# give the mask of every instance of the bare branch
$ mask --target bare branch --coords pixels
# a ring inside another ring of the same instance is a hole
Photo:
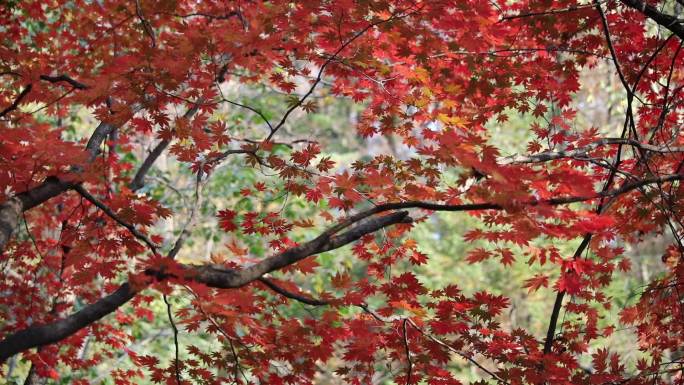
[[[148,155],[145,159],[135,175],[129,186],[132,191],[136,191],[144,187],[145,183],[144,179],[147,173],[148,173],[152,166],[165,150],[167,148],[171,141],[167,139],[162,139]]]
[[[155,147],[145,159],[135,175],[129,186],[133,192],[142,188],[145,184],[145,177],[153,165],[172,141],[167,139],[162,139]],[[204,100],[202,97],[183,115],[183,119],[189,119],[196,114]]]

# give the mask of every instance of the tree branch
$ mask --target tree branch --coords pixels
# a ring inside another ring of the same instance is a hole
[[[7,243],[12,236],[17,226],[22,212],[30,209],[41,204],[73,187],[72,183],[63,181],[53,176],[48,178],[39,185],[26,191],[17,194],[0,205],[0,251],[4,250]],[[107,122],[101,122],[94,131],[86,146],[86,150],[88,153],[88,163],[92,163],[97,156],[101,145],[110,133],[114,131],[118,126]],[[76,168],[75,171],[81,171]]]
[[[56,76],[40,75],[40,79],[53,83],[57,83],[63,81],[69,83],[74,89],[84,90],[89,88],[89,86],[77,81],[70,77],[63,74]]]
[[[153,242],[144,234],[134,227],[135,226],[125,221],[120,217],[110,208],[91,194],[80,184],[76,184],[72,188],[84,198],[104,212],[108,216],[116,222],[127,229],[138,239],[147,245],[152,250],[153,254],[157,254],[158,245]]]
[[[593,5],[586,4],[588,5],[580,5],[572,6],[567,8],[559,9],[554,9],[542,11],[533,11],[511,15],[506,16],[502,16],[498,22],[500,22],[522,18],[552,15],[561,14],[579,11],[588,8],[593,7]]]
[[[11,105],[0,111],[0,119],[6,115],[17,108],[21,102],[28,94],[31,91],[33,84],[29,82],[13,102]],[[76,89],[85,89],[89,87],[65,75],[53,76],[41,75],[40,79],[55,83],[61,81],[65,81],[72,85]]]
[[[308,305],[317,306],[322,306],[329,305],[329,302],[303,296],[289,291],[283,288],[275,283],[271,280],[267,278],[262,276],[258,280],[270,289],[275,292],[283,296],[303,303]]]
[[[519,155],[510,157],[500,158],[499,164],[505,165],[510,164],[539,163],[560,159],[580,157],[587,156],[589,152],[599,147],[607,145],[628,145],[644,151],[648,151],[662,154],[684,152],[684,147],[661,147],[637,141],[638,140],[623,138],[604,138],[593,142],[585,146],[571,150],[565,151],[549,151],[531,155]]]
[[[313,240],[285,251],[244,269],[225,269],[220,267],[181,265],[187,273],[185,277],[177,277],[157,271],[148,271],[145,273],[158,279],[179,278],[187,278],[214,288],[235,288],[243,286],[258,279],[264,274],[296,262],[312,255],[341,247],[357,240],[363,236],[390,225],[410,221],[407,212],[396,212],[391,214],[363,222],[347,232],[334,237],[318,237]],[[100,319],[126,303],[142,288],[134,289],[130,283],[124,283],[113,293],[85,307],[79,311],[65,318],[42,325],[33,326],[10,335],[0,342],[0,364],[12,356],[25,350],[57,342]]]
[[[153,165],[172,141],[167,139],[162,139],[155,147],[145,159],[135,175],[129,186],[133,192],[142,188],[145,184],[145,177]],[[201,97],[183,116],[184,119],[190,119],[199,109],[204,100]]]
[[[452,205],[416,201],[383,204],[351,216],[339,224],[327,230],[312,240],[265,259],[253,265],[239,269],[232,269],[214,265],[179,265],[185,272],[184,276],[180,277],[161,271],[150,269],[144,273],[159,280],[174,279],[189,279],[213,288],[224,289],[241,287],[259,279],[266,274],[297,262],[313,255],[339,248],[388,226],[400,223],[409,223],[413,220],[406,211],[396,211],[383,216],[375,215],[383,212],[411,208],[418,208],[435,211],[455,211],[506,210],[505,206],[495,203],[483,203]],[[30,348],[41,346],[59,341],[98,320],[107,314],[112,312],[132,298],[136,294],[129,283],[125,283],[114,293],[86,307],[80,311],[66,318],[43,325],[30,327],[9,336],[0,342],[0,363],[13,355]],[[625,184],[620,188],[603,192],[587,197],[570,196],[544,200],[533,200],[522,204],[530,206],[545,204],[558,205],[585,201],[599,198],[617,196],[650,184],[657,184],[676,181],[684,179],[684,175],[675,174],[645,179]],[[336,235],[340,231],[351,226],[346,232]]]
[[[341,52],[353,42],[364,34],[369,30],[373,28],[388,22],[405,17],[419,10],[420,9],[405,14],[395,13],[388,18],[379,20],[369,24],[364,28],[355,34],[338,48],[321,66],[313,83],[307,92],[295,103],[286,111],[277,125],[271,129],[271,131],[265,140],[265,142],[269,142],[275,134],[285,123],[292,112],[301,106],[314,91],[317,86],[322,80],[322,78],[325,68],[332,63]]]
[[[640,12],[660,25],[666,28],[678,36],[680,39],[684,40],[684,27],[679,19],[674,16],[660,12],[657,8],[640,0],[619,0],[624,4]]]
[[[25,87],[17,97],[12,103],[12,104],[1,111],[0,112],[0,118],[4,117],[6,115],[10,112],[16,109],[24,98],[28,95],[32,88],[32,84],[29,84],[25,86]]]
[[[410,318],[401,316],[383,317],[364,303],[353,305],[358,307],[378,321],[384,323],[392,323],[396,321],[402,321],[404,343],[408,362],[408,379],[407,384],[410,383],[413,363],[412,362],[407,338],[406,325],[409,324],[426,338],[432,341],[467,360],[501,383],[509,384],[497,375],[484,367],[468,355],[454,348],[430,334],[418,326]],[[293,299],[306,304],[317,306],[326,306],[331,305],[331,302],[308,298],[292,293],[270,281],[268,281],[267,286],[276,292],[288,298]],[[260,280],[265,283],[264,279]]]
[[[136,293],[128,283],[124,283],[116,291],[93,304],[87,306],[81,310],[65,318],[43,325],[32,326],[9,336],[0,343],[0,362],[3,362],[13,355],[31,348],[46,345],[57,342],[66,338],[88,325],[111,313],[134,297]]]

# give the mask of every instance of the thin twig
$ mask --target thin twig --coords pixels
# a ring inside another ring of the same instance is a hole
[[[158,245],[151,241],[146,235],[141,232],[133,225],[127,222],[120,217],[110,208],[91,194],[80,184],[75,184],[72,188],[88,201],[100,209],[108,216],[116,222],[127,229],[138,239],[146,244],[154,254],[157,254]]]
[[[175,361],[174,359],[175,373],[176,385],[181,385],[181,380],[179,356],[178,330],[173,318],[171,305],[167,298],[166,294],[163,294],[163,300],[166,305],[168,319],[170,324],[173,331],[174,344],[175,348]]]
[[[305,101],[314,91],[318,84],[321,82],[324,70],[345,48],[372,28],[399,18],[405,17],[417,11],[416,11],[398,16],[398,13],[386,19],[384,19],[371,23],[361,30],[353,35],[350,39],[343,43],[321,66],[315,80],[307,92],[285,112],[280,121],[271,131],[265,140],[268,143],[275,134],[285,123],[290,114],[296,109],[300,107]]]

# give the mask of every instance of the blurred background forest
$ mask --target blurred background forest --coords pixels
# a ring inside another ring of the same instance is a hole
[[[508,296],[512,305],[500,320],[506,327],[523,329],[543,340],[555,294],[553,288],[544,288],[532,293],[523,287],[524,282],[539,272],[526,263],[532,256],[515,249],[512,264],[504,265],[497,258],[477,263],[468,263],[468,253],[490,245],[466,241],[463,236],[478,227],[477,222],[462,214],[437,213],[417,225],[411,236],[418,246],[418,251],[428,256],[428,262],[418,267],[404,266],[414,270],[423,284],[431,288],[455,285],[468,294],[483,290]],[[281,179],[268,177],[273,172],[251,164],[248,156],[239,155],[231,158],[219,167],[201,193],[201,216],[188,241],[178,255],[179,262],[187,263],[263,257],[268,253],[268,240],[256,234],[226,233],[220,230],[216,213],[224,208],[238,211],[281,212],[300,227],[296,233],[300,241],[310,236],[308,225],[326,223],[315,206],[300,197],[270,194],[271,183],[281,183]],[[277,139],[276,148],[284,154],[301,148],[311,141],[319,143],[325,154],[335,161],[338,172],[352,169],[354,160],[386,153],[400,159],[409,159],[412,155],[406,146],[388,136],[364,138],[357,133],[355,125],[363,106],[331,96],[324,85],[313,96],[316,110],[296,113]],[[113,384],[111,373],[132,368],[131,354],[149,354],[169,363],[173,356],[173,334],[166,315],[166,307],[158,292],[148,290],[147,294],[156,296],[150,306],[149,323],[132,323],[125,329],[129,335],[116,336],[122,347],[111,354],[89,339],[78,354],[85,358],[109,353],[104,362],[89,371],[76,373],[60,372],[61,380],[47,382],[66,384],[77,378],[87,379],[94,384]],[[575,96],[577,127],[594,127],[608,136],[618,136],[616,131],[625,113],[621,87],[612,74],[609,62],[595,57],[595,68],[586,69],[581,80],[583,90]],[[632,262],[632,270],[615,278],[608,292],[617,306],[605,310],[604,318],[615,320],[620,308],[636,301],[644,284],[662,271],[661,255],[667,242],[663,235],[656,234],[638,247],[625,249]],[[353,257],[349,247],[319,255],[311,265],[318,274],[303,276],[292,270],[283,278],[292,281],[312,297],[335,292],[337,285],[344,285],[344,276],[365,277],[368,268],[365,262]],[[149,175],[146,187],[140,192],[153,195],[181,216],[195,197],[195,179],[191,171],[172,157],[164,154]],[[547,124],[555,113],[551,108],[542,118],[510,114],[507,121],[489,123],[492,143],[502,150],[503,157],[527,152],[530,129],[534,124]],[[239,84],[228,81],[221,88],[226,97],[259,110],[268,118],[278,118],[287,107],[290,96],[258,84]],[[217,346],[216,339],[201,327],[189,334],[186,329],[195,327],[183,323],[183,310],[193,298],[179,287],[169,296],[180,331],[181,357],[200,359],[192,356],[190,346],[199,346],[230,358],[232,346]],[[248,143],[248,139],[262,137],[267,128],[259,116],[243,108],[232,106],[217,109],[211,120],[224,122],[230,129],[232,141]],[[88,111],[77,111],[53,123],[64,127],[74,137],[86,136],[96,122]],[[282,305],[272,310],[296,317],[316,320],[326,309],[283,299]],[[623,329],[610,334],[608,345],[627,357],[638,354],[631,330]],[[476,367],[454,358],[451,369],[464,381],[478,380],[481,376]],[[342,362],[341,358],[320,367],[317,384],[338,384],[335,374]],[[27,373],[26,365],[11,360],[6,384],[22,384]],[[159,234],[179,234],[183,225],[183,217],[172,217],[156,225]],[[375,384],[390,384],[389,375],[403,368],[379,365]],[[571,254],[577,245],[578,240],[553,245],[561,256]],[[126,326],[132,308],[125,306],[116,315],[117,322]],[[105,156],[118,157],[116,137],[112,137]],[[132,173],[145,154],[130,159]],[[457,177],[461,170],[440,170],[447,176]],[[385,275],[401,274],[401,263],[392,270],[385,271]],[[304,94],[308,84],[302,83],[297,91]],[[151,150],[156,142],[145,142],[143,147]],[[244,196],[259,196],[257,200],[246,200]],[[19,237],[27,237],[25,230]]]

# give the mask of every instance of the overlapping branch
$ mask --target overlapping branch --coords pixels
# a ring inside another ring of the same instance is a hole
[[[214,265],[181,265],[183,272],[182,277],[164,271],[149,269],[145,274],[158,280],[179,279],[188,279],[214,288],[223,289],[238,288],[258,280],[270,287],[269,281],[261,278],[266,274],[293,264],[310,256],[342,247],[386,227],[401,223],[410,223],[412,220],[407,211],[396,211],[414,208],[435,211],[452,211],[504,210],[517,207],[544,205],[558,205],[589,201],[595,199],[621,195],[648,185],[684,180],[684,175],[675,174],[649,178],[624,184],[618,189],[602,191],[591,196],[574,196],[562,197],[546,200],[532,200],[518,204],[504,205],[497,203],[479,203],[452,205],[418,201],[399,202],[382,204],[344,219],[339,224],[328,229],[312,240],[265,259],[245,268],[235,269]],[[14,334],[0,342],[0,361],[4,361],[13,355],[30,348],[41,346],[59,341],[98,320],[123,305],[135,296],[136,290],[128,283],[124,283],[117,291],[65,318],[43,325],[30,327]],[[392,211],[384,216],[379,214]]]

